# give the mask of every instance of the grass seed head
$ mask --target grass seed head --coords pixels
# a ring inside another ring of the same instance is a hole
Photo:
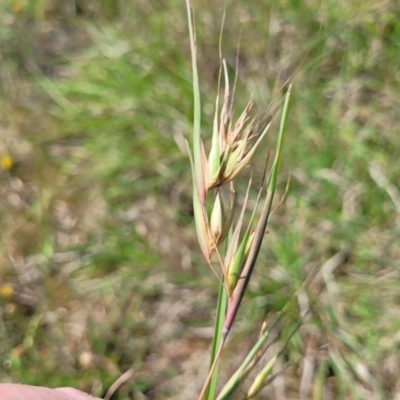
[[[260,124],[256,123],[254,119],[251,119],[252,100],[250,100],[235,124],[232,123],[232,107],[228,107],[226,104],[231,105],[233,102],[233,95],[226,93],[224,103],[220,116],[221,124],[218,132],[219,138],[219,142],[216,138],[215,122],[214,125],[212,148],[208,161],[208,171],[207,190],[225,185],[233,180],[249,163],[255,151],[268,130],[270,124],[260,129]],[[219,154],[215,151],[219,149]]]
[[[261,390],[265,385],[266,380],[270,374],[275,363],[277,359],[278,354],[275,354],[268,362],[265,366],[259,373],[256,377],[247,394],[246,400],[247,399],[249,400],[254,398]]]
[[[211,236],[214,239],[215,243],[218,243],[222,233],[225,216],[224,215],[223,204],[222,206],[221,197],[219,191],[218,191],[215,198],[213,209],[212,209],[210,222]]]
[[[204,204],[201,202],[199,194],[195,185],[194,184],[193,197],[193,202],[196,231],[200,247],[203,255],[207,262],[210,262],[212,250],[214,246],[214,242],[211,237],[209,227],[207,214],[205,210]]]
[[[254,234],[254,230],[250,230],[250,226],[246,232],[243,238],[241,243],[229,265],[225,266],[228,272],[228,290],[229,294],[233,293],[242,270],[247,258],[253,242]]]

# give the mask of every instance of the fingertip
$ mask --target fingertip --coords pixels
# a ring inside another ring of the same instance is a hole
[[[94,397],[91,395],[76,389],[68,387],[63,387],[54,389],[70,396],[71,396],[71,400],[101,400],[100,398]]]

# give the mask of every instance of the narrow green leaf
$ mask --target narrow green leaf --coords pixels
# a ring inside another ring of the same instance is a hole
[[[284,139],[289,112],[290,102],[291,93],[293,84],[290,84],[285,98],[280,124],[279,135],[278,133],[277,151],[271,171],[270,179],[268,183],[268,190],[272,190],[272,195],[271,202],[272,204],[273,195],[275,191],[277,180],[281,162],[283,146]]]
[[[186,0],[187,14],[189,30],[192,64],[192,81],[194,101],[194,114],[193,137],[193,153],[195,173],[200,201],[205,202],[205,187],[204,172],[202,166],[202,157],[203,159],[201,144],[201,135],[200,131],[201,125],[201,110],[200,93],[196,55],[196,51],[195,34],[192,21],[192,15],[190,3],[190,0]]]
[[[318,370],[316,376],[314,380],[313,389],[312,400],[323,400],[323,393],[327,378],[328,374],[327,373],[330,365],[328,360],[322,360],[318,368]]]
[[[270,329],[266,330],[264,333],[250,351],[241,365],[233,375],[224,387],[218,396],[216,400],[226,400],[231,399],[242,384],[251,370],[252,369],[248,368],[269,337],[271,331],[276,325],[282,317],[283,315],[281,312],[275,319]]]
[[[217,355],[220,345],[222,337],[222,331],[227,305],[227,293],[222,282],[220,285],[219,292],[217,308],[217,313],[215,322],[213,339],[211,351],[210,364],[210,370]],[[205,396],[205,400],[214,400],[218,375],[218,363],[215,368],[207,390]]]

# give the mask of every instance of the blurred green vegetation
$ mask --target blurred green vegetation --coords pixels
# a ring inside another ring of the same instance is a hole
[[[122,374],[131,368],[132,377],[122,385],[112,399],[194,399],[205,373],[218,282],[200,257],[192,225],[191,180],[184,142],[191,132],[192,98],[189,45],[184,1],[117,0],[3,0],[0,5],[0,226],[0,380],[51,386],[74,386],[101,397]],[[282,197],[290,173],[290,188],[283,205],[273,215],[265,247],[238,322],[221,377],[226,378],[259,331],[262,318],[279,309],[296,293],[301,305],[306,295],[311,311],[283,355],[288,362],[307,356],[314,363],[311,386],[307,388],[302,360],[285,370],[286,395],[312,399],[398,398],[399,394],[400,294],[398,285],[400,261],[400,151],[399,98],[400,6],[397,1],[268,1],[227,1],[222,51],[233,73],[238,46],[240,67],[236,101],[239,112],[252,94],[260,113],[274,100],[275,86],[296,75],[280,192]],[[218,46],[223,7],[210,1],[194,1],[203,107],[203,134],[211,130],[219,67]],[[253,166],[255,178],[263,171],[262,150]],[[278,398],[271,384],[259,398]],[[287,337],[290,324],[282,328],[282,341]]]

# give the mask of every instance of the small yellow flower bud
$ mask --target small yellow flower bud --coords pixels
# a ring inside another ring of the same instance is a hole
[[[13,287],[9,284],[7,283],[5,283],[0,285],[0,298],[2,298],[6,299],[10,298],[14,295],[14,291]]]
[[[14,161],[12,157],[6,155],[2,155],[0,159],[0,163],[1,167],[5,170],[9,170],[13,167],[14,163]]]

